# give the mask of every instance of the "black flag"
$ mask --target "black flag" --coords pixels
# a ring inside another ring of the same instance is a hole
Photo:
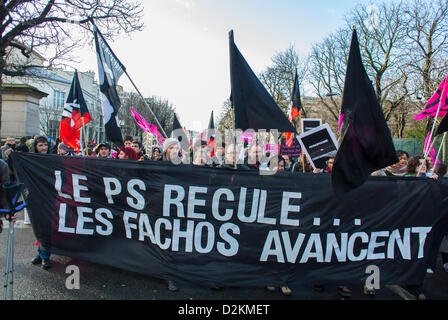
[[[116,86],[121,75],[125,72],[125,68],[117,58],[95,25],[94,26],[94,33],[98,62],[100,89],[102,97],[102,105],[105,129],[107,139],[119,145],[119,146],[123,145],[123,140],[119,124],[118,113],[121,103],[116,88]]]
[[[214,123],[214,119],[213,112],[212,110],[209,122],[208,129],[213,129],[215,128]]]
[[[251,69],[235,44],[233,38],[233,29],[229,34],[230,66],[231,90],[231,98],[235,113],[235,128],[243,130],[251,129],[255,130],[264,129],[276,129],[281,132],[292,132],[297,133],[291,123],[283,112]]]
[[[188,150],[190,143],[187,135],[185,131],[182,127],[175,113],[173,115],[173,130],[171,135],[173,138],[177,138],[180,143],[183,150]],[[176,132],[173,131],[177,130],[176,131]]]
[[[397,155],[393,143],[391,135],[371,82],[362,63],[356,31],[353,30],[351,45],[348,61],[343,93],[341,111],[342,126],[340,146],[336,156],[332,171],[332,184],[334,192],[339,195],[358,187],[363,184],[372,172],[388,166],[398,162]]]

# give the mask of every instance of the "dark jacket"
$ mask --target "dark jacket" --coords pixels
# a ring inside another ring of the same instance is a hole
[[[239,170],[246,171],[250,170],[249,167],[243,164],[237,164],[237,166],[236,170]],[[223,163],[225,164],[218,165],[217,168],[226,168],[235,169],[234,165],[233,164],[229,164]]]
[[[2,185],[10,181],[10,178],[8,165],[5,161],[1,160],[0,161],[0,208],[3,209],[7,209],[8,207],[6,201],[5,195],[3,191]],[[2,221],[0,218],[0,233],[2,230]]]

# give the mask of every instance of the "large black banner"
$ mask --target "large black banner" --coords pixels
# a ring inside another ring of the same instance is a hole
[[[26,186],[25,197],[29,204],[31,222],[37,239],[46,246],[51,246],[52,253],[91,261],[161,278],[173,279],[180,283],[193,283],[198,285],[247,286],[321,284],[360,285],[366,278],[367,266],[377,266],[380,271],[380,279],[382,284],[417,284],[423,280],[427,267],[438,248],[447,222],[448,184],[444,181],[420,178],[371,177],[363,186],[338,199],[332,193],[329,174],[281,172],[271,176],[259,175],[257,171],[241,171],[157,162],[140,162],[121,160],[13,153],[12,158],[18,177]]]

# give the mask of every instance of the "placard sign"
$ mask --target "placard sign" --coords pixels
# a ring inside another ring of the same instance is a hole
[[[322,121],[321,119],[317,119],[305,118],[306,119],[301,119],[301,123],[302,133],[304,133],[306,132],[322,125]]]
[[[283,139],[280,146],[280,153],[281,155],[285,155],[289,157],[299,157],[301,154],[301,147],[299,142],[295,139],[293,139],[293,142],[290,148],[286,144],[286,139]]]
[[[338,148],[337,145],[337,141],[334,134],[328,124],[324,124],[299,135],[297,138],[303,149],[307,157],[314,169],[316,168],[323,169],[326,165],[326,161],[330,155],[334,155]]]

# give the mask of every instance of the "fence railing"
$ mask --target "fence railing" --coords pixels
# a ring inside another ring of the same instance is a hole
[[[425,139],[392,139],[396,150],[402,150],[407,152],[411,156],[422,154],[424,150],[424,145]],[[447,154],[447,143],[445,140],[445,147],[442,147],[439,159],[444,163],[446,162]],[[440,145],[442,141],[442,136],[437,138],[435,144],[434,142],[434,147],[436,155],[439,149]]]

